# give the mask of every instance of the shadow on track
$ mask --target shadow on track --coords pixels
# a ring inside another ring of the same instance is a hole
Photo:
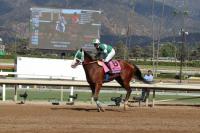
[[[71,107],[73,108],[69,107],[54,107],[56,108],[52,108],[50,109],[55,111],[58,110],[72,110],[77,111],[92,112],[97,112],[96,108],[92,108],[88,107],[89,108],[85,107]],[[122,110],[118,108],[106,108],[105,111],[109,111],[110,113],[110,111],[115,112],[123,112],[123,108]]]

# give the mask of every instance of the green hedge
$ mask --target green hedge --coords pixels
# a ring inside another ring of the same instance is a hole
[[[153,65],[153,62],[151,61],[128,61],[131,62],[132,64],[141,65]],[[180,62],[174,63],[176,62],[159,62],[158,64],[161,66],[177,66],[175,65],[180,66]],[[191,62],[187,62],[187,66],[190,67],[200,67],[200,61],[189,61]],[[183,63],[183,65],[186,65],[186,63]]]
[[[181,76],[174,73],[161,73],[157,75],[158,78],[165,79],[165,78],[170,79],[168,78],[173,79],[180,79],[180,77]],[[188,77],[188,75],[184,75],[184,73],[181,77],[183,77],[181,79],[187,79]]]
[[[13,55],[3,55],[5,56],[0,56],[0,59],[15,59],[15,56]]]

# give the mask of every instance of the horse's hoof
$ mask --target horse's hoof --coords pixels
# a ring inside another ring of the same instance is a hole
[[[104,112],[106,111],[102,108],[98,108],[97,111],[100,112]]]
[[[127,105],[124,105],[124,111],[126,111],[128,107]]]
[[[102,112],[106,112],[105,111],[102,107],[101,110]]]

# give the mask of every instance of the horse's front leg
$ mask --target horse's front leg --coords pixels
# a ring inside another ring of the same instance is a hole
[[[94,101],[95,89],[95,84],[91,83],[90,82],[90,87],[92,92],[91,99],[91,103],[92,105]]]
[[[102,107],[100,101],[99,103],[98,97],[100,90],[102,86],[102,84],[95,84],[95,89],[94,100],[96,103],[98,111],[101,112],[101,111],[104,112],[105,111]]]

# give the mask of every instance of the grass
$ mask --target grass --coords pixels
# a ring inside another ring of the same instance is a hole
[[[56,100],[60,100],[61,92],[58,88],[58,90],[53,90],[35,89],[28,89],[30,90],[26,90],[28,94],[28,98],[26,99],[29,101],[45,101]],[[193,104],[200,104],[200,98],[196,98],[196,99],[190,96],[182,96],[174,94],[175,95],[156,95],[156,100],[176,99],[183,99],[181,100],[174,100],[170,102],[177,102]],[[101,102],[111,102],[111,97],[119,97],[120,95],[120,93],[108,93],[102,92],[99,94],[99,98]],[[78,98],[77,101],[85,102],[89,102],[91,98],[91,93],[89,92],[76,92],[73,94],[78,94]],[[13,100],[14,94],[14,90],[9,89],[9,90],[6,91],[6,100]],[[64,101],[68,101],[69,97],[69,92],[64,91],[63,95],[63,99]],[[19,94],[21,94],[25,92],[25,90],[18,90],[17,92],[18,96],[18,100],[22,100],[23,99],[19,97]],[[131,99],[133,96],[137,96],[136,95],[133,91],[133,94],[131,95]],[[123,97],[124,99],[125,95],[123,92]],[[152,98],[152,96],[150,96],[150,101]]]
[[[176,102],[181,103],[196,104],[200,104],[200,97],[196,98],[193,96],[194,97],[190,96],[186,96],[174,95],[156,95],[156,100],[170,100],[168,101],[173,103],[174,102],[178,103]],[[152,99],[151,97],[150,100]]]
[[[161,70],[159,69],[164,70],[175,70],[179,71],[180,70],[180,66],[158,66],[158,70]],[[139,65],[137,66],[141,69],[149,70],[153,70],[153,66],[151,65]],[[200,68],[198,67],[187,67],[183,66],[183,71],[186,70],[191,70],[195,71],[200,70]]]
[[[14,63],[14,59],[0,59],[0,63]]]

